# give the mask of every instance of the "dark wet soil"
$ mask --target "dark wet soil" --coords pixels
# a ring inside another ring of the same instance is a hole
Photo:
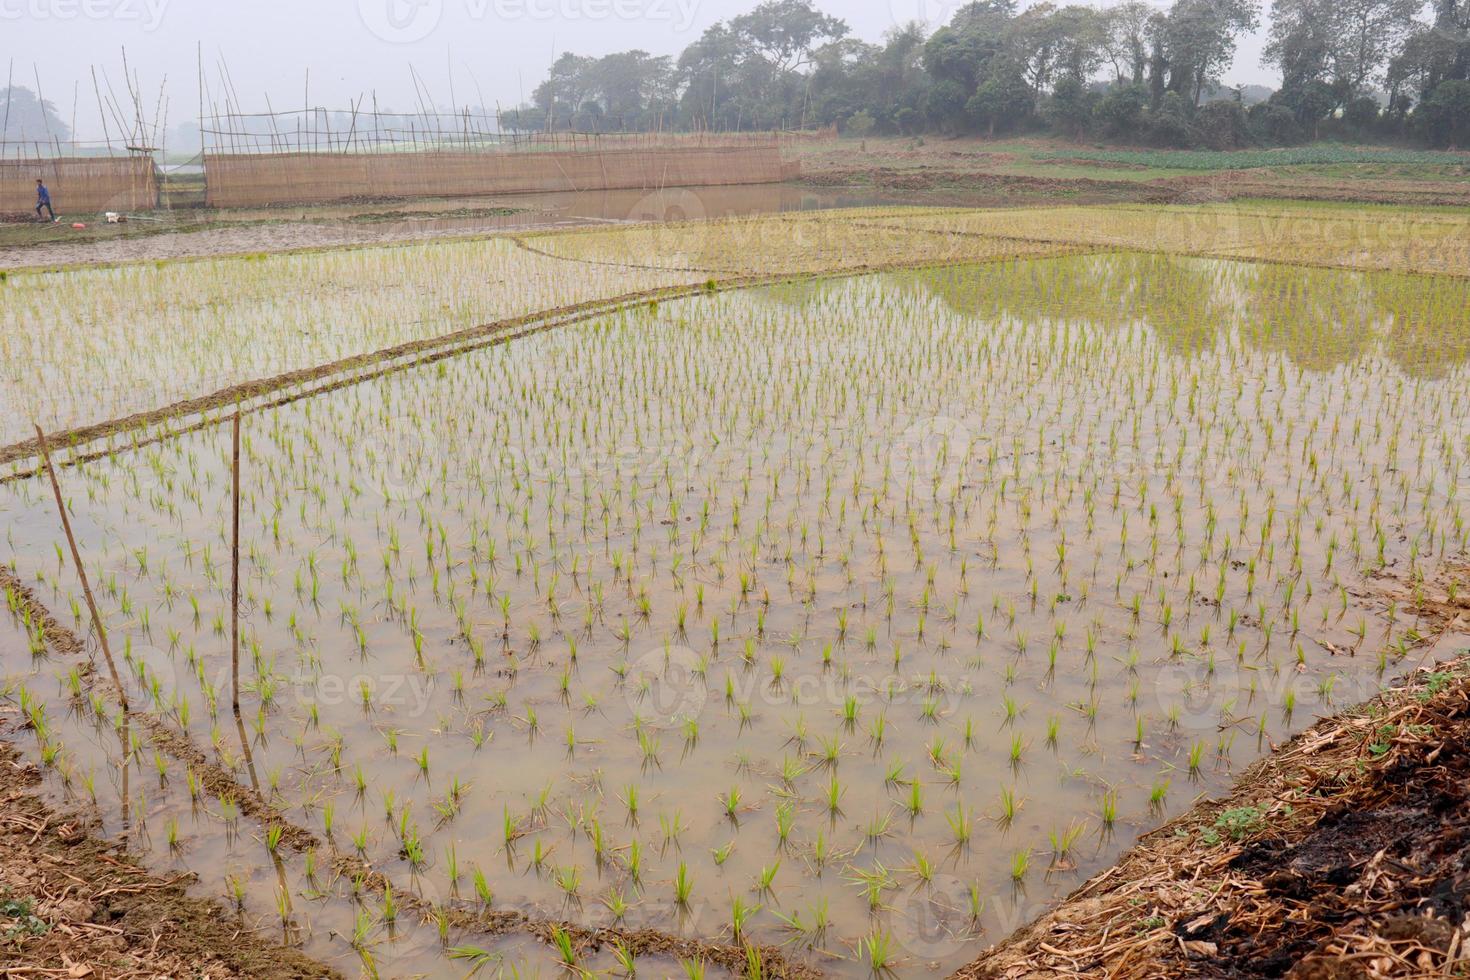
[[[1414,726],[1435,729],[1433,740],[1380,769],[1369,794],[1358,794],[1332,807],[1305,836],[1289,842],[1269,837],[1253,841],[1229,863],[1232,872],[1258,881],[1266,894],[1256,907],[1227,914],[1181,938],[1215,945],[1217,953],[1195,960],[1188,975],[1202,977],[1369,977],[1370,954],[1353,957],[1334,954],[1331,948],[1338,937],[1363,935],[1399,953],[1448,954],[1470,909],[1470,721],[1463,704],[1436,719],[1415,719]],[[1262,905],[1278,911],[1267,922],[1258,917]]]

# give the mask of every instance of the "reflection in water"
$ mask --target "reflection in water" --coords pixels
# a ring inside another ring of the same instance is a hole
[[[296,945],[300,942],[294,917],[291,893],[285,866],[274,841],[270,839],[268,830],[266,848],[267,856],[277,876],[276,901],[278,914],[283,934],[282,941],[288,945]],[[248,778],[249,789],[261,800],[268,799],[262,792],[246,729],[236,704],[234,708],[234,722]]]
[[[1238,261],[1127,253],[950,267],[890,275],[894,284],[936,296],[951,310],[981,319],[1012,318],[1028,323],[1061,320],[1114,330],[1144,325],[1171,354],[1189,356],[1212,350],[1221,340],[1236,337],[1253,350],[1284,354],[1302,369],[1325,372],[1379,352],[1412,377],[1439,378],[1470,355],[1470,279],[1383,272],[1356,272]]]

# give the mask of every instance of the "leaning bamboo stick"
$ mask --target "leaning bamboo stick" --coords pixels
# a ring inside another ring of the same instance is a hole
[[[39,425],[35,425],[38,447],[43,466],[49,477],[64,530],[100,644],[114,683],[118,690],[119,700],[125,717],[130,710],[128,697],[112,656],[106,633],[78,548],[69,519],[56,475],[51,463],[44,433]]]
[[[237,409],[232,424],[232,568],[231,591],[232,635],[232,707],[237,720],[241,717],[239,670],[239,549],[240,527],[240,439],[241,417]]]

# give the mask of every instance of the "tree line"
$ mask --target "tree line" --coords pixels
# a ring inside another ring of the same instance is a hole
[[[1241,37],[1259,28],[1264,16],[1259,0],[1175,0],[1167,7],[1131,0],[1106,8],[1041,2],[1019,10],[1016,0],[976,0],[956,11],[949,23],[931,33],[918,23],[897,27],[875,45],[853,37],[845,21],[820,11],[811,0],[767,0],[751,11],[712,26],[675,59],[636,50],[595,57],[563,54],[526,104],[502,117],[508,127],[526,130],[630,131],[791,129],[834,125],[851,135],[1000,134],[1047,130],[1074,138],[1108,139],[1170,147],[1287,144],[1325,137],[1416,140],[1439,146],[1470,144],[1470,0],[1275,0],[1270,11],[1265,63],[1281,72],[1283,85],[1272,94],[1220,87]]]

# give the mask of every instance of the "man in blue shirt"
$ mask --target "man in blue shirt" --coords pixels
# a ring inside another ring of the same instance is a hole
[[[37,204],[35,209],[38,220],[42,220],[41,212],[44,207],[50,217],[52,224],[58,220],[53,209],[49,191],[40,177],[36,179],[37,190]]]

